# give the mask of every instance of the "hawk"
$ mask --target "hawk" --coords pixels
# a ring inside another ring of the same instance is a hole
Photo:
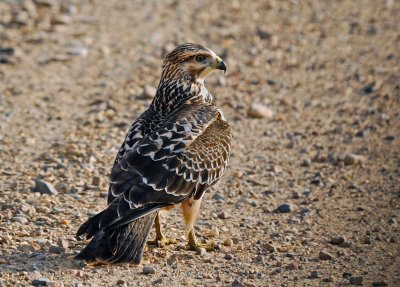
[[[205,78],[216,69],[226,71],[225,62],[211,50],[199,44],[187,43],[178,46],[166,56],[163,63],[160,83],[150,106],[131,126],[118,152],[111,172],[108,196],[108,207],[85,222],[76,233],[79,240],[85,234],[87,239],[92,238],[88,245],[75,257],[93,262],[110,263],[140,263],[143,250],[154,221],[156,232],[156,242],[167,244],[175,242],[164,237],[161,231],[159,212],[163,209],[168,209],[180,203],[188,235],[188,247],[194,250],[203,247],[209,250],[213,248],[213,244],[201,244],[196,239],[194,227],[203,195],[208,188],[216,183],[223,174],[229,159],[231,147],[231,128],[215,104],[213,98],[204,85]]]

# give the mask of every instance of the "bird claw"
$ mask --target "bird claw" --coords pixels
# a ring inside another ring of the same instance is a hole
[[[205,250],[208,251],[214,251],[216,246],[215,242],[213,241],[206,243],[190,242],[187,244],[186,249],[188,250],[197,251],[201,248],[207,249]]]
[[[166,247],[167,245],[176,244],[178,240],[171,238],[161,237],[163,238],[156,238],[155,240],[151,240],[147,242],[150,245],[155,245],[159,247]]]

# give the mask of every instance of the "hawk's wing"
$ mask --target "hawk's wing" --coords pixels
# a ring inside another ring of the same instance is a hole
[[[149,204],[176,204],[189,197],[199,198],[205,190],[219,179],[224,171],[229,157],[231,134],[229,125],[223,120],[221,114],[214,106],[196,107],[183,107],[172,115],[167,123],[153,130],[135,143],[131,149],[125,152],[120,159],[116,161],[111,173],[110,196],[115,199],[123,196],[124,202],[129,204],[130,209],[137,209]]]

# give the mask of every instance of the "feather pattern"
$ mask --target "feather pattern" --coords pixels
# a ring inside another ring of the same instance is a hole
[[[82,259],[110,262],[140,262],[141,254],[151,226],[147,218],[152,214],[152,220],[159,209],[167,206],[174,205],[191,198],[200,199],[207,188],[213,185],[222,175],[227,165],[230,153],[231,129],[216,106],[211,95],[201,82],[195,80],[195,75],[188,74],[179,64],[195,52],[203,53],[211,51],[199,45],[185,44],[177,48],[167,56],[163,66],[163,74],[155,96],[150,106],[131,126],[118,152],[111,171],[107,209],[85,222],[78,231],[77,237],[86,234],[87,238],[93,237],[92,242],[77,256]],[[118,240],[119,244],[111,244],[109,239]],[[146,230],[137,231],[140,225]],[[130,243],[125,240],[132,240],[137,243]],[[98,251],[101,246],[106,251]]]

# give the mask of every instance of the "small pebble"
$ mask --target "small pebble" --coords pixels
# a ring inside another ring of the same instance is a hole
[[[292,206],[290,204],[284,203],[285,204],[280,204],[282,205],[278,206],[277,211],[281,213],[287,213],[292,211]]]
[[[372,242],[371,237],[367,235],[367,237],[366,235],[363,239],[363,243],[366,244],[371,244]]]
[[[154,274],[156,273],[156,269],[154,267],[150,266],[144,266],[143,269],[143,274]]]
[[[325,251],[321,250],[319,254],[319,259],[322,260],[332,260],[333,258],[333,256],[329,253]]]
[[[230,260],[234,258],[233,254],[228,253],[226,254],[225,254],[224,258],[228,260]]]
[[[197,250],[197,254],[201,256],[205,256],[207,253],[206,249],[201,247],[202,248],[198,248]]]
[[[236,279],[231,283],[231,287],[245,287],[245,286],[242,282],[237,279]]]
[[[149,85],[145,85],[144,87],[143,96],[148,99],[152,99],[155,96],[157,89]]]
[[[267,243],[265,246],[267,251],[272,252],[276,252],[277,250],[275,246],[273,244]]]
[[[297,265],[295,263],[291,263],[286,266],[287,270],[296,270],[297,269]]]
[[[71,23],[72,19],[70,16],[66,15],[56,15],[51,21],[53,25],[66,25],[70,23]]]
[[[365,158],[363,156],[350,153],[345,155],[344,160],[343,160],[346,165],[352,165],[359,164],[365,161]]]
[[[217,201],[221,201],[221,202],[225,200],[225,197],[222,195],[218,193],[215,193],[212,198]]]
[[[50,245],[49,252],[51,253],[58,254],[62,254],[66,252],[66,249],[65,248],[54,245],[52,245],[51,247]]]
[[[57,245],[60,247],[64,248],[66,251],[68,248],[68,241],[62,238],[59,238],[57,242]]]
[[[335,278],[332,276],[325,278],[321,281],[329,283],[335,282]]]
[[[339,236],[335,236],[330,239],[330,243],[334,245],[339,245],[343,244],[346,240],[346,238],[342,236],[338,235]]]
[[[44,194],[56,194],[58,193],[54,186],[50,183],[39,179],[37,180],[35,180],[35,186],[33,190],[34,192],[38,192]]]
[[[302,161],[301,166],[306,167],[312,166],[311,165],[312,162],[310,158],[304,158]]]
[[[97,186],[97,187],[101,185],[101,177],[97,176],[93,176],[92,181],[92,185]]]
[[[163,278],[159,278],[154,281],[153,282],[154,285],[161,284],[163,283]]]
[[[248,114],[249,117],[258,118],[266,118],[270,119],[273,118],[274,114],[273,110],[266,106],[262,104],[257,103],[253,103],[248,110],[247,114]]]
[[[23,243],[19,246],[19,250],[23,252],[31,252],[35,251],[35,250],[34,246],[31,245],[27,243]]]
[[[225,211],[222,212],[218,214],[218,218],[223,219],[229,219],[231,217],[230,214]]]
[[[375,287],[383,287],[388,286],[388,283],[386,281],[382,280],[378,281],[375,281],[371,284]]]
[[[349,281],[351,285],[355,285],[362,286],[363,284],[363,277],[361,276],[351,276]]]
[[[68,50],[68,54],[72,56],[81,57],[85,57],[87,56],[89,52],[88,48],[87,48],[83,46],[76,46],[78,47],[73,47]]]
[[[209,237],[217,238],[219,235],[219,231],[217,227],[215,227],[211,229],[207,234],[208,238]]]
[[[122,285],[126,283],[123,279],[118,279],[117,284],[118,285]]]
[[[311,271],[310,276],[308,276],[312,279],[320,278],[319,277],[319,275],[317,271]]]
[[[45,286],[48,284],[46,283],[50,281],[49,279],[45,277],[40,277],[42,278],[35,279],[30,283],[34,286]]]
[[[15,216],[17,217],[12,217],[11,220],[15,222],[17,222],[21,224],[26,224],[28,223],[28,219],[22,216]]]
[[[319,277],[319,275],[317,271],[312,271],[310,274],[309,278],[314,279],[320,278]]]
[[[230,238],[226,238],[228,239],[225,239],[223,243],[224,245],[229,247],[232,246],[233,246],[233,240]]]

